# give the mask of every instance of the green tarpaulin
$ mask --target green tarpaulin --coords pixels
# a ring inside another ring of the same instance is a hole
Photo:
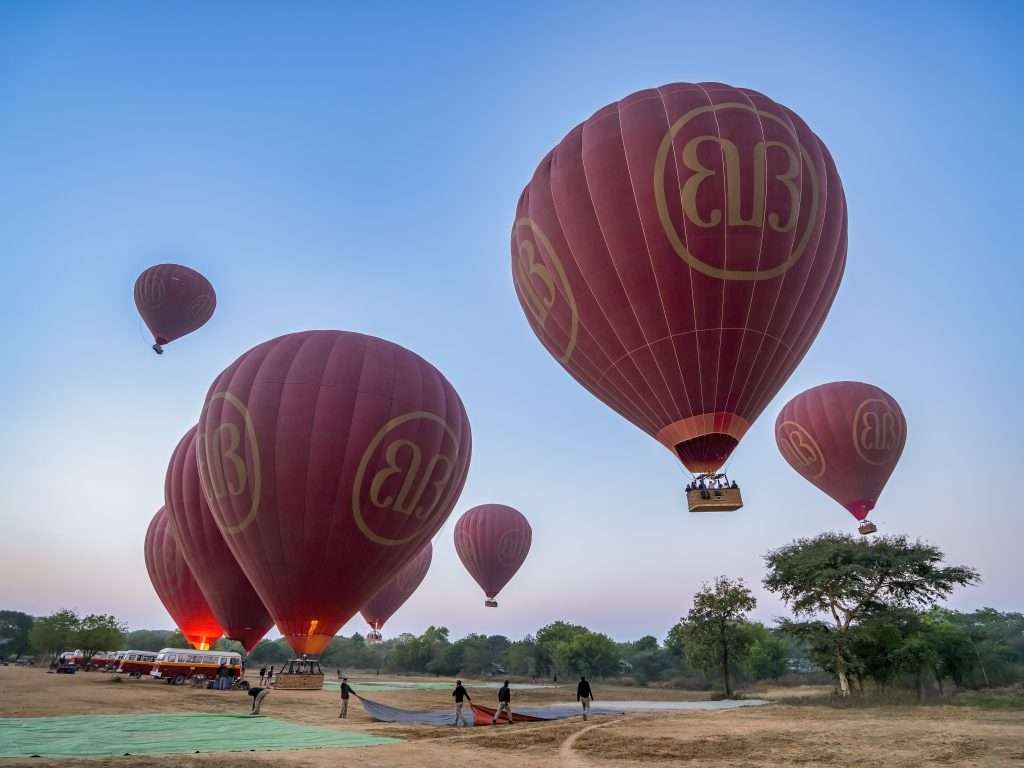
[[[127,754],[262,751],[334,747],[358,747],[397,743],[398,739],[377,736],[359,731],[346,731],[299,725],[262,716],[199,714],[141,714],[137,715],[92,715],[57,717],[0,718],[0,757],[78,757],[123,755]]]

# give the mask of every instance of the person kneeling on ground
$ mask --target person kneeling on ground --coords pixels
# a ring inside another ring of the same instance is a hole
[[[347,683],[348,677],[342,677],[340,686],[341,706],[339,717],[347,719],[347,714],[350,694],[354,692],[350,685]]]
[[[498,709],[492,721],[491,725],[495,725],[503,712],[507,719],[508,725],[513,723],[510,706],[511,694],[508,680],[504,680],[504,685],[498,690],[498,700],[499,704]]]
[[[464,705],[463,700],[467,700],[471,702],[471,698],[466,690],[463,686],[461,680],[457,680],[457,683],[452,695],[455,701],[455,725],[467,726],[468,725],[463,712]]]
[[[248,695],[253,697],[251,712],[252,715],[259,715],[263,699],[265,698],[268,693],[268,689],[254,686],[248,690]]]
[[[591,701],[593,700],[593,694],[589,682],[582,675],[577,688],[577,701],[581,703],[583,720],[586,721],[590,708]]]

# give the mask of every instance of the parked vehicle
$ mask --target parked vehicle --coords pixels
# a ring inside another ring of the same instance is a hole
[[[199,651],[188,649],[165,648],[158,653],[150,673],[153,678],[166,680],[170,684],[180,685],[199,673],[209,679],[215,677],[221,664],[227,665],[233,679],[242,675],[241,655],[237,652],[221,651]]]
[[[138,678],[150,674],[157,658],[157,653],[148,651],[129,650],[119,652],[116,668],[117,673],[127,674],[131,677]]]

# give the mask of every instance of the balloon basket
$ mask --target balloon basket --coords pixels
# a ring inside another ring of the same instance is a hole
[[[290,690],[319,690],[323,688],[324,677],[318,659],[301,658],[291,660],[281,672],[275,673],[272,684],[275,689]]]
[[[877,526],[869,520],[865,520],[858,525],[858,530],[861,535],[868,535],[877,532]]]
[[[377,630],[372,630],[366,634],[366,642],[370,644],[374,644],[382,642],[383,638],[381,632]]]
[[[743,507],[743,501],[739,487],[734,483],[730,485],[727,478],[724,474],[700,475],[692,484],[687,486],[686,492],[688,508],[690,513],[711,512],[733,512]]]
[[[164,351],[162,347],[159,343],[152,344],[152,348],[157,355],[162,355]]]
[[[490,598],[485,600],[484,607],[494,608],[498,607],[498,603],[494,598]]]

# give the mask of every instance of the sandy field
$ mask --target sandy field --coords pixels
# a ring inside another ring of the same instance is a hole
[[[828,706],[792,706],[784,703],[733,711],[640,714],[545,723],[459,729],[374,723],[353,698],[348,722],[337,719],[337,691],[271,691],[262,710],[271,717],[304,724],[359,730],[406,739],[402,744],[360,748],[50,760],[38,759],[0,759],[0,766],[130,766],[254,768],[265,766],[370,768],[408,768],[434,766],[510,765],[514,768],[565,766],[572,768],[651,765],[720,768],[751,768],[763,766],[846,766],[892,768],[931,766],[1024,766],[1024,711],[993,711],[954,706],[835,709]],[[172,686],[146,679],[114,683],[105,672],[55,676],[39,669],[0,667],[0,717],[177,712],[236,713],[248,711],[250,698],[242,692],[220,692]],[[371,698],[402,708],[435,709],[450,706],[447,690],[413,690],[372,693]],[[597,684],[597,705],[602,700],[696,700],[706,695]],[[570,702],[574,697],[574,684],[514,693],[514,703],[536,705]],[[495,690],[469,687],[476,701],[493,707]],[[779,700],[808,690],[760,690],[755,695]],[[359,691],[361,679],[354,677],[351,684]]]

